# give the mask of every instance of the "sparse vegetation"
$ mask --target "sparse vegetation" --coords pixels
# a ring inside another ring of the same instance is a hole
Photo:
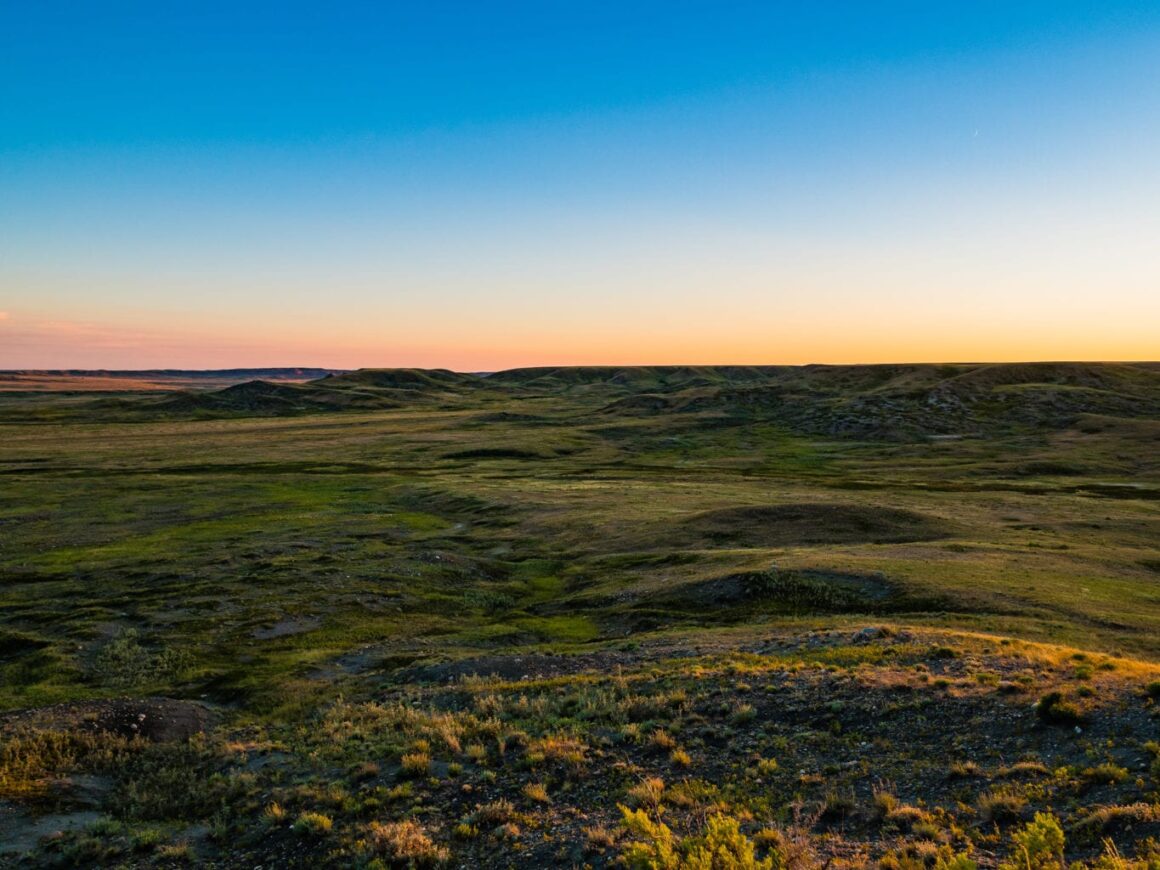
[[[736,819],[718,814],[708,819],[703,833],[678,840],[663,822],[653,821],[644,811],[622,808],[625,828],[634,839],[627,844],[622,855],[625,865],[634,870],[699,870],[703,868],[720,868],[724,870],[774,870],[775,866],[781,866],[780,855],[757,859],[753,842],[741,832],[739,823]]]
[[[401,769],[403,774],[414,777],[419,777],[424,776],[429,772],[431,764],[431,758],[424,750],[406,754],[401,757]]]
[[[300,389],[243,389],[222,395],[101,400],[56,396],[0,397],[0,585],[0,848],[25,866],[420,867],[584,866],[937,868],[1146,867],[1160,832],[1160,752],[1154,741],[1160,671],[1153,559],[1160,423],[1145,400],[1118,414],[1058,413],[1038,402],[1040,379],[1105,379],[1111,392],[1148,393],[1153,375],[1137,366],[991,370],[966,367],[766,372],[704,369],[521,372],[493,376],[361,373]],[[969,438],[940,440],[901,385],[921,396],[952,391],[969,406],[955,422]]]
[[[1065,700],[1061,692],[1057,691],[1052,691],[1042,697],[1036,705],[1036,713],[1042,720],[1053,724],[1074,725],[1082,722],[1083,718],[1078,708],[1075,704]]]
[[[417,822],[412,819],[399,822],[385,823],[371,822],[367,828],[366,839],[371,854],[384,858],[393,865],[421,868],[440,865],[449,859],[450,851],[445,847],[436,845]]]
[[[332,819],[328,816],[319,812],[303,811],[294,821],[293,828],[297,833],[312,836],[323,836],[331,832],[333,825]]]

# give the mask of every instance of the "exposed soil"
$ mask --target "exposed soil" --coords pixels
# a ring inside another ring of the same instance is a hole
[[[303,618],[290,618],[281,620],[270,627],[256,629],[250,633],[254,639],[265,640],[300,634],[315,630],[321,626],[322,622],[321,617],[307,617]]]
[[[217,717],[209,707],[197,702],[163,698],[101,700],[61,704],[0,714],[0,732],[22,727],[58,730],[74,728],[85,731],[109,733],[129,738],[138,736],[153,742],[181,741],[204,731],[214,723]]]
[[[624,652],[602,651],[590,654],[551,656],[539,654],[482,656],[444,663],[417,666],[396,672],[394,678],[400,682],[437,683],[453,682],[467,676],[496,677],[507,680],[534,679],[576,674],[592,671],[610,672],[619,666],[628,666],[638,662],[639,656]]]

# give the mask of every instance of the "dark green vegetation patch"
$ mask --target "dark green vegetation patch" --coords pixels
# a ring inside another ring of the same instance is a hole
[[[694,540],[700,538],[715,546],[752,547],[779,547],[799,545],[873,543],[890,543],[933,540],[951,536],[952,523],[916,512],[887,506],[823,502],[819,503],[796,503],[720,509],[699,514],[682,523],[680,528]]]

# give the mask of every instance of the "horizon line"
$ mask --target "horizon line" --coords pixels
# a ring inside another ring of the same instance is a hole
[[[1160,365],[1160,359],[1061,359],[1023,360],[934,360],[879,362],[832,363],[822,362],[796,363],[639,363],[537,364],[485,370],[461,370],[440,366],[361,366],[352,368],[317,365],[248,365],[206,368],[181,367],[108,368],[76,367],[54,368],[30,367],[0,369],[0,375],[39,374],[86,374],[90,373],[119,374],[178,372],[220,373],[242,371],[285,371],[300,370],[345,373],[361,371],[417,370],[424,371],[448,371],[458,374],[484,375],[529,369],[676,368],[761,368],[860,367],[964,365],[984,366],[997,365]]]

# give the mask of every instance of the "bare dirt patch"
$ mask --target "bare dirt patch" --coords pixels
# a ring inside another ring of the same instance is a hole
[[[250,633],[254,639],[265,640],[300,634],[318,629],[322,623],[321,617],[289,618],[281,620],[270,626],[256,629]]]
[[[61,704],[17,711],[0,715],[0,733],[16,728],[33,727],[38,729],[67,730],[73,729],[95,733],[107,733],[129,738],[138,737],[155,742],[181,741],[202,732],[212,725],[216,717],[210,708],[200,703],[166,698],[145,698],[141,699],[115,699]]]
[[[577,674],[592,671],[609,672],[620,666],[628,666],[638,661],[640,656],[625,652],[602,651],[598,653],[554,656],[542,654],[484,656],[443,663],[416,666],[396,673],[395,678],[401,682],[438,683],[453,682],[466,676],[497,677],[504,680],[535,679]]]

